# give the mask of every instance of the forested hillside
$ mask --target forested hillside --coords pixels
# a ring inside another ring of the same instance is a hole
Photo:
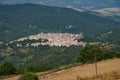
[[[113,30],[107,33],[103,34],[98,37],[98,39],[103,40],[103,41],[115,44],[119,44],[120,46],[120,29],[117,29]]]
[[[17,47],[13,44],[7,46],[3,45],[0,45],[0,62],[4,62],[7,61],[11,62],[18,68],[22,68],[29,67],[34,65],[35,66],[46,66],[54,68],[57,67],[68,64],[72,63],[72,62],[76,56],[77,57],[79,54],[79,53],[81,46],[76,46],[66,47],[62,47],[52,46],[54,47],[47,46],[43,46],[41,45],[37,47],[32,47],[34,46],[28,47]]]
[[[42,32],[61,32],[78,33],[83,32],[84,34],[93,35],[98,34],[109,31],[110,30],[115,28],[119,28],[120,27],[120,23],[118,22],[113,21],[96,15],[85,12],[81,12],[81,13],[71,9],[66,8],[52,7],[39,5],[27,4],[23,4],[21,5],[0,5],[0,39],[6,41],[8,41],[20,38],[21,37]]]

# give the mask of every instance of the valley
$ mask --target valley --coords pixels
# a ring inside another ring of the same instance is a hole
[[[27,77],[27,80],[29,80],[34,77],[35,80],[50,80],[95,80],[95,62],[97,62],[98,70],[98,80],[120,80],[120,71],[119,67],[120,59],[120,5],[120,0],[108,0],[110,1],[102,0],[45,0],[11,0],[13,1],[8,0],[0,1],[0,80],[18,80],[19,77],[22,77],[19,80],[24,80],[24,77]]]

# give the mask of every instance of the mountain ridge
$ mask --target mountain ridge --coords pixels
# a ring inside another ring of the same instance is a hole
[[[43,0],[18,0],[20,1],[16,0],[11,0],[13,1],[7,0],[3,0],[5,1],[0,1],[1,4],[20,4],[29,3],[40,4],[52,6],[66,7],[70,6],[69,7],[81,8],[93,10],[91,9],[98,9],[107,8],[116,7],[120,7],[120,6],[119,3],[120,5],[120,0],[108,0],[110,1],[102,0],[98,1],[100,0],[45,0],[47,1]]]
[[[95,15],[87,12],[79,12],[75,10],[67,8],[53,7],[45,6],[41,5],[29,4],[21,4],[17,5],[0,5],[0,34],[0,39],[5,41],[8,40],[8,41],[20,38],[26,36],[33,35],[31,34],[36,34],[42,32],[57,32],[66,33],[64,32],[71,33],[80,33],[80,32],[91,35],[103,33],[112,30],[110,29],[119,28],[120,26],[120,22],[112,21],[114,20],[109,20],[109,19],[98,16]]]

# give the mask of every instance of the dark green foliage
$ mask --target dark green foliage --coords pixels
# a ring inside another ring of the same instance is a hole
[[[114,51],[112,51],[108,49],[103,48],[105,49],[100,49],[99,46],[89,45],[88,45],[86,46],[85,47],[81,49],[80,54],[74,61],[75,62],[86,63],[90,63],[94,62],[95,58],[94,60],[95,56],[95,52],[96,53],[96,57],[97,61],[103,60],[106,59],[119,58],[120,58],[120,52]]]
[[[109,59],[116,58],[120,58],[120,52],[107,51],[105,51],[103,55],[103,59]]]
[[[105,41],[106,42],[110,42],[111,43],[120,45],[120,28],[118,29],[112,30],[110,34],[105,35],[101,36],[99,36],[99,39]]]
[[[24,69],[19,69],[18,72],[19,73],[32,72],[42,72],[52,70],[52,68],[47,66],[30,66],[32,67],[22,68]]]
[[[52,70],[52,68],[45,66],[40,66],[42,67],[36,66],[31,66],[33,67],[29,67],[28,66],[27,71],[34,72],[41,72],[45,71]]]
[[[16,72],[16,68],[13,66],[14,65],[8,62],[3,62],[5,63],[0,64],[0,76],[7,75],[15,74]]]
[[[97,37],[89,36],[84,36],[84,38],[78,39],[78,42],[84,41],[82,42],[89,42],[87,43],[92,42],[100,42],[102,41],[96,38]]]
[[[92,45],[89,45],[85,46],[85,47],[81,49],[80,54],[76,61],[78,62],[85,63],[90,63],[94,62],[94,60],[95,54],[93,53],[96,53],[97,59],[97,61],[101,60],[102,54],[102,52],[99,47]]]
[[[8,41],[20,38],[20,37],[36,34],[42,32],[65,32],[74,33],[78,33],[82,32],[89,35],[94,35],[102,33],[110,30],[115,28],[119,28],[120,27],[120,23],[115,21],[110,20],[96,15],[85,12],[80,13],[80,12],[70,9],[66,8],[52,7],[39,5],[27,4],[24,4],[20,5],[0,5],[0,39],[6,41]],[[72,28],[69,28],[70,25],[72,25]]]
[[[39,80],[37,75],[36,75],[32,73],[26,73],[22,75],[18,80]]]
[[[4,54],[5,54],[7,55],[2,55],[1,53],[1,62],[5,61],[9,61],[13,63],[18,68],[23,68],[31,66],[40,66],[40,67],[44,66],[52,68],[58,67],[62,65],[66,65],[71,63],[75,57],[79,55],[79,48],[80,50],[81,46],[76,46],[66,47],[62,47],[52,46],[54,47],[47,46],[43,46],[41,45],[37,47],[17,47],[13,45],[15,47],[10,46],[12,47],[12,51],[10,51],[7,48],[0,52],[4,52]],[[8,53],[4,51],[8,50],[10,52]],[[45,69],[41,70],[42,71]]]
[[[0,46],[0,50],[8,48],[7,47],[5,44],[1,44]]]

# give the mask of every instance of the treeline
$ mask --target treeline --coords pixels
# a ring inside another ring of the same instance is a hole
[[[29,72],[35,72],[33,73],[38,72],[42,72],[46,71],[54,69],[53,68],[46,66],[32,66],[20,69],[17,69],[12,63],[8,62],[4,62],[0,64],[0,76],[10,75],[17,74],[23,74]]]
[[[95,56],[97,61],[108,59],[116,58],[120,58],[120,52],[108,50],[104,48],[100,48],[99,46],[95,45],[88,45],[86,46],[80,50],[80,53],[78,57],[76,58],[75,58],[74,62],[77,62],[85,64],[86,63],[93,63],[95,60]]]
[[[1,63],[0,66],[0,76],[7,75],[16,74],[17,71],[13,64],[12,64],[8,62],[3,62],[5,63]]]
[[[54,68],[47,66],[30,66],[25,68],[19,69],[18,68],[17,73],[21,73],[22,74],[28,72],[34,72],[34,73],[38,72],[42,72],[52,70]]]
[[[17,72],[19,72],[14,66],[14,65],[8,62],[4,62],[0,64],[0,76],[12,75],[17,74],[21,74]],[[39,80],[37,75],[34,74],[30,72],[32,69],[34,72],[35,68],[33,69],[31,66],[30,71],[27,70],[27,72],[25,69],[24,73],[22,73],[21,77],[17,80]],[[43,69],[39,68],[39,69],[44,70],[49,69],[44,67]],[[37,69],[39,72],[38,68]]]

